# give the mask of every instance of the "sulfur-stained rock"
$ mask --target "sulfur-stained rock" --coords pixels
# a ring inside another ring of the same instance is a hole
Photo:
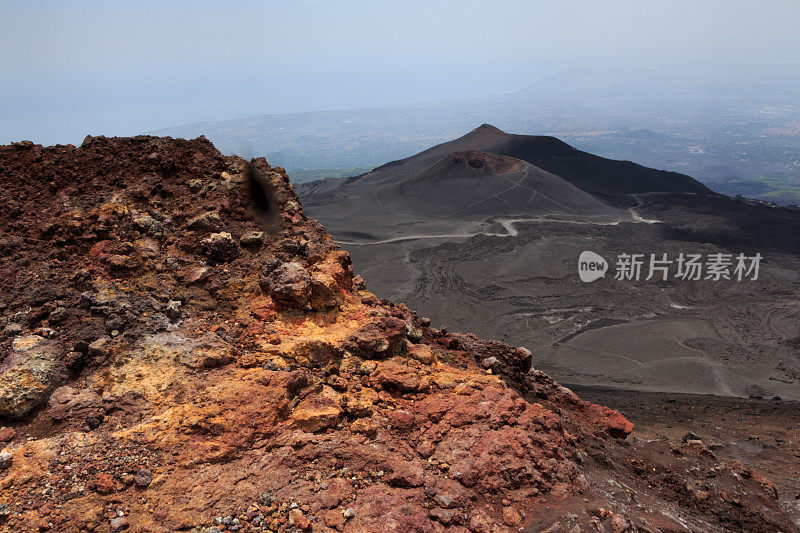
[[[64,360],[65,350],[56,342],[32,335],[15,338],[12,348],[0,367],[0,416],[15,418],[25,417],[38,407],[46,402],[53,390],[66,379],[68,374]]]
[[[306,341],[302,341],[294,345],[289,352],[289,356],[293,358],[300,366],[324,366],[341,359],[343,352],[339,347],[328,341],[320,340],[310,340]]]
[[[262,244],[264,239],[264,232],[260,231],[250,231],[243,234],[240,238],[240,243],[244,246],[250,246],[254,247]]]
[[[362,388],[362,389],[345,393],[342,401],[344,408],[347,414],[354,417],[369,417],[373,412],[373,405],[379,401],[379,397],[377,392],[370,388]]]
[[[189,338],[177,332],[162,333],[152,336],[144,346],[144,350],[157,356],[172,359],[178,363],[194,369],[207,369],[224,365],[233,361],[233,349],[231,345],[213,333],[208,333],[195,338]]]
[[[349,253],[343,250],[336,250],[325,252],[320,261],[314,261],[314,271],[323,274],[332,278],[340,289],[347,291],[353,290],[353,274],[352,261]],[[325,250],[324,242],[315,241],[308,244],[306,253],[312,255],[316,254],[318,249]]]
[[[359,418],[352,423],[351,428],[352,431],[369,436],[375,435],[378,429],[378,425],[374,420],[367,418]]]
[[[318,432],[336,425],[339,421],[342,415],[342,409],[340,405],[340,395],[331,388],[327,386],[323,386],[322,390],[318,393],[311,393],[292,410],[291,417],[295,424],[301,429],[307,432]]]
[[[314,309],[323,309],[337,306],[342,300],[339,286],[334,278],[330,275],[323,272],[316,271],[311,274],[310,282],[311,286],[310,306]]]
[[[424,364],[430,365],[436,360],[430,345],[424,344],[409,344],[406,348],[410,357]]]
[[[187,228],[196,231],[219,232],[224,229],[224,224],[219,214],[215,211],[210,211],[199,215],[190,220],[187,224]]]

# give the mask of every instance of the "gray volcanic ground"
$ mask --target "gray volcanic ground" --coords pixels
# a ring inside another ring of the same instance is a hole
[[[689,177],[589,155],[551,138],[510,135],[485,125],[459,139],[432,148],[410,158],[384,165],[361,177],[298,185],[308,214],[320,220],[348,251],[375,294],[406,303],[446,327],[529,347],[536,367],[568,384],[652,391],[800,398],[800,212],[717,196]],[[759,280],[683,281],[626,281],[613,279],[613,263],[620,253],[666,254],[673,259],[680,253],[763,254]],[[608,259],[612,272],[594,283],[582,283],[577,274],[578,255],[588,249]]]

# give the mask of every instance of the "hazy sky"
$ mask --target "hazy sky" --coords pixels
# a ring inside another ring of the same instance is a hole
[[[27,138],[42,143],[79,143],[87,133],[126,135],[193,121],[246,117],[259,114],[392,105],[514,90],[529,84],[539,76],[566,67],[583,69],[628,66],[730,65],[734,67],[768,61],[800,59],[800,0],[679,0],[413,1],[278,0],[270,1],[68,1],[3,0],[0,21],[1,76],[0,81],[0,143]]]

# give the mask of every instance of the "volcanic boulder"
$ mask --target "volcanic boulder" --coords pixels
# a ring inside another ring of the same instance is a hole
[[[11,350],[0,367],[0,416],[12,418],[23,418],[48,400],[50,394],[67,376],[65,361],[65,351],[58,343],[36,335],[17,337],[12,344]]]

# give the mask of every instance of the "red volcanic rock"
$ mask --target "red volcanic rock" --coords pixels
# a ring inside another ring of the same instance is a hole
[[[398,457],[392,457],[380,465],[383,471],[385,472],[382,478],[390,485],[404,488],[419,487],[423,485],[425,480],[425,466],[423,462],[417,458],[409,459]]]
[[[312,267],[310,271],[302,266],[299,262],[294,261],[273,266],[269,265],[262,268],[260,283],[265,293],[271,296],[275,301],[284,306],[308,310],[334,307],[342,301],[340,295],[341,287],[336,278],[346,279],[345,271],[338,262],[334,262]],[[320,268],[325,266],[327,271]]]
[[[414,425],[414,415],[408,411],[404,410],[396,410],[392,412],[390,418],[390,422],[393,428],[395,428],[406,431],[411,429]]]
[[[0,430],[0,442],[8,442],[12,440],[16,435],[16,431],[11,427],[2,427]]]
[[[354,421],[351,426],[351,430],[358,433],[361,433],[368,436],[373,436],[377,432],[378,428],[377,424],[373,420],[369,419],[365,419],[361,418]]]
[[[290,262],[279,266],[269,274],[262,286],[266,286],[265,292],[272,296],[276,301],[286,306],[304,309],[311,309],[310,303],[311,293],[311,277],[309,273],[303,266],[296,262]]]
[[[617,411],[608,408],[608,407],[590,404],[588,409],[593,412],[601,426],[605,428],[608,433],[613,437],[618,438],[624,438],[632,432],[634,428],[633,424]]]
[[[350,336],[345,344],[346,349],[355,354],[367,358],[377,358],[384,357],[398,353],[402,347],[406,332],[406,326],[405,322],[395,317],[381,317],[371,321]]]
[[[322,226],[306,217],[284,171],[264,161],[222,156],[206,139],[141,138],[88,137],[81,146],[42,147],[26,142],[0,148],[0,277],[3,281],[0,383],[1,440],[6,442],[0,479],[0,519],[9,531],[193,530],[350,531],[356,532],[568,530],[700,530],[795,531],[769,481],[741,464],[723,462],[696,443],[677,446],[665,441],[620,442],[634,427],[618,412],[588,403],[531,366],[530,351],[436,329],[405,307],[378,299],[353,272],[349,254],[338,249]],[[466,153],[460,163],[497,172],[504,161]]]
[[[383,389],[405,392],[415,391],[420,388],[420,374],[407,365],[393,361],[386,361],[378,363],[374,378]]]
[[[100,494],[107,494],[111,493],[114,489],[114,483],[112,477],[105,473],[101,473],[96,476],[94,482],[95,490]]]

